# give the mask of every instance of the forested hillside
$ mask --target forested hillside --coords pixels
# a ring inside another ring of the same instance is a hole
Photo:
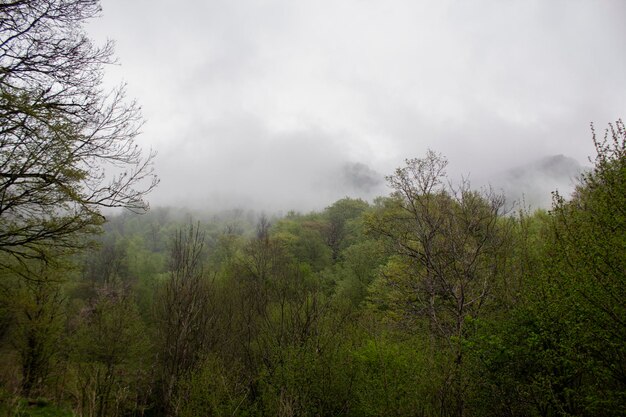
[[[488,190],[474,190],[467,184],[449,185],[444,157],[432,152],[420,159],[410,160],[387,179],[394,192],[370,204],[357,199],[343,198],[322,211],[272,218],[241,210],[211,214],[181,214],[177,209],[156,209],[145,215],[128,214],[109,218],[96,248],[51,262],[24,258],[19,269],[3,270],[1,282],[1,384],[2,412],[7,415],[63,415],[102,416],[141,415],[161,416],[240,415],[325,416],[617,416],[626,413],[625,281],[626,259],[626,133],[620,121],[595,143],[598,153],[593,170],[584,176],[572,198],[555,194],[550,212],[503,212],[503,198]]]
[[[140,47],[162,66],[177,65],[161,79],[157,65],[148,65],[142,91],[158,92],[150,103],[168,116],[156,121],[167,141],[151,140],[169,150],[169,194],[210,202],[199,208],[149,208],[147,197],[156,189],[155,152],[142,149],[137,139],[145,123],[138,104],[127,98],[125,84],[111,88],[103,69],[116,61],[111,40],[99,46],[86,35],[85,22],[101,15],[99,0],[0,0],[0,416],[160,417],[235,416],[605,417],[626,415],[626,127],[621,119],[593,138],[596,153],[592,169],[584,171],[572,196],[553,192],[551,209],[532,211],[506,200],[497,190],[448,177],[445,156],[425,150],[386,177],[390,193],[371,200],[344,197],[322,210],[272,214],[248,208],[216,211],[206,187],[276,199],[291,192],[289,201],[327,201],[319,193],[352,190],[372,196],[383,183],[376,170],[360,160],[375,159],[393,143],[412,147],[416,130],[468,157],[494,148],[478,143],[483,134],[512,137],[493,158],[517,153],[556,132],[567,137],[573,116],[616,102],[624,109],[617,82],[591,83],[598,69],[573,74],[582,66],[551,32],[570,40],[594,28],[586,22],[594,9],[578,8],[569,18],[565,10],[505,9],[512,17],[524,14],[533,27],[548,22],[546,36],[515,37],[525,24],[512,25],[500,15],[479,16],[487,9],[453,5],[396,5],[359,1],[332,17],[329,9],[310,21],[318,2],[286,2],[248,6],[241,2],[153,3],[123,2],[124,13],[142,12],[132,36],[154,42]],[[564,178],[581,169],[575,161],[559,157],[511,171],[503,183],[540,183],[533,169]],[[594,14],[613,38],[622,39],[619,4]],[[602,68],[602,49],[610,50],[610,71],[619,68],[619,48],[580,42],[575,50],[594,50],[593,63]],[[596,102],[572,89],[586,84],[603,86]],[[503,75],[529,61],[527,72],[538,78]],[[194,32],[198,24],[217,28],[210,40]],[[583,30],[562,30],[554,21],[585,23]],[[553,48],[525,55],[524,48],[540,42]],[[209,98],[232,105],[221,112],[207,105]],[[145,17],[154,8],[167,9],[161,20]],[[489,21],[498,21],[497,32],[482,31]],[[171,23],[182,36],[164,36]],[[183,49],[194,70],[177,58]],[[336,27],[337,38],[319,36]],[[206,146],[208,135],[223,146]],[[581,108],[567,107],[566,101],[585,103]],[[414,57],[399,59],[410,48]],[[551,102],[548,90],[561,99]],[[242,19],[228,21],[229,12]]]

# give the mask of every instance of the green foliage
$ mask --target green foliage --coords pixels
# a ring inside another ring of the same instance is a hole
[[[83,254],[75,271],[59,257],[53,266],[35,262],[3,273],[0,291],[0,411],[8,415],[67,415],[63,407],[56,409],[53,404],[68,404],[77,415],[102,416],[140,415],[153,416],[239,415],[246,416],[510,416],[617,416],[626,414],[625,287],[626,254],[626,143],[624,125],[618,121],[597,144],[598,156],[594,170],[585,175],[571,201],[556,195],[552,211],[503,215],[498,195],[471,190],[466,183],[453,189],[444,176],[445,160],[434,153],[410,161],[388,179],[396,192],[370,205],[360,200],[344,198],[320,212],[271,219],[241,210],[201,216],[207,223],[190,227],[189,215],[161,209],[145,216],[126,215],[110,219],[98,250]]]
[[[556,194],[553,212],[554,218],[553,239],[550,243],[550,254],[553,261],[546,271],[555,290],[550,293],[552,305],[568,306],[562,309],[560,319],[568,327],[568,336],[564,342],[571,352],[563,357],[580,365],[580,384],[571,390],[582,412],[598,415],[626,412],[626,325],[624,319],[626,315],[626,282],[624,275],[626,264],[626,132],[623,122],[619,121],[608,128],[602,140],[594,136],[597,154],[594,170],[584,176],[574,198],[569,203]]]
[[[55,369],[54,362],[59,356],[61,339],[65,317],[65,301],[62,293],[65,282],[62,275],[64,272],[49,267],[39,261],[31,261],[20,276],[10,273],[4,276],[0,288],[0,302],[4,307],[10,323],[6,329],[10,343],[19,354],[21,371],[20,391],[24,396],[37,395],[43,391]]]
[[[508,271],[506,267],[511,256],[510,222],[503,218],[504,199],[490,190],[479,192],[471,189],[467,181],[453,187],[445,174],[447,160],[430,150],[424,158],[407,160],[406,165],[387,178],[394,192],[390,198],[379,201],[375,209],[365,218],[369,233],[385,242],[390,258],[380,270],[380,276],[372,288],[372,303],[382,310],[387,319],[402,323],[409,332],[425,328],[433,347],[442,348],[454,359],[442,369],[443,374],[440,399],[442,413],[464,417],[468,379],[466,373],[464,340],[473,332],[472,321],[483,316],[494,307],[497,291]]]
[[[337,261],[340,257],[342,250],[354,243],[359,231],[359,218],[369,207],[368,203],[359,199],[344,198],[327,207],[323,213],[326,221],[322,230],[322,234],[326,243],[332,252],[332,257],[333,261]]]
[[[148,348],[145,330],[132,299],[121,288],[103,287],[98,290],[98,296],[81,309],[74,325],[73,334],[70,339],[72,368],[70,376],[72,381],[70,388],[72,396],[77,400],[76,408],[80,414],[103,417],[111,415],[119,410],[136,410],[145,407],[131,389],[137,389],[145,384],[145,370]]]
[[[215,416],[247,415],[246,409],[249,405],[248,401],[250,393],[242,365],[236,362],[225,363],[222,359],[215,355],[208,355],[181,384],[179,403],[181,417],[195,417],[200,415]]]
[[[354,377],[354,372],[351,359],[340,344],[333,345],[327,344],[308,343],[304,346],[290,345],[280,351],[281,361],[279,365],[271,369],[266,368],[261,371],[260,387],[261,391],[261,402],[267,413],[274,415],[297,415],[306,416],[347,414],[352,400],[352,381]],[[333,338],[335,343],[340,343],[339,340]]]
[[[370,286],[377,275],[380,267],[386,259],[384,251],[380,242],[375,240],[364,240],[355,243],[345,249],[342,253],[343,261],[338,264],[333,272],[334,278],[337,282],[337,287],[336,294],[339,299],[346,299],[354,308],[358,308],[367,298]]]
[[[626,269],[626,225],[623,214],[626,201],[626,135],[623,122],[609,128],[603,140],[594,139],[598,153],[594,170],[584,176],[572,200],[567,201],[557,194],[548,220],[543,213],[524,220],[518,252],[524,282],[517,287],[522,291],[518,305],[507,313],[504,319],[485,324],[473,342],[473,357],[476,375],[488,375],[475,390],[475,406],[485,415],[549,415],[600,416],[623,415],[626,410],[626,335],[624,298],[626,291],[624,276]],[[494,404],[487,409],[484,404]]]
[[[323,237],[323,232],[326,226],[320,216],[311,215],[305,216],[293,217],[279,221],[274,226],[272,232],[276,240],[280,242],[288,253],[300,262],[307,263],[315,271],[320,271],[332,264],[332,251],[326,244]]]
[[[353,353],[359,372],[354,384],[355,408],[353,415],[372,416],[422,416],[435,414],[438,387],[442,386],[442,376],[436,368],[436,360],[441,359],[436,352],[432,351],[424,341],[417,338],[398,340],[384,336],[375,339],[365,340],[363,345],[357,349]]]
[[[124,207],[138,211],[147,210],[147,204],[142,197],[159,183],[152,171],[153,154],[145,156],[135,142],[141,123],[139,106],[126,100],[123,86],[107,92],[102,87],[102,66],[114,62],[111,42],[99,48],[87,38],[84,27],[86,22],[99,14],[100,6],[98,0],[32,0],[3,3],[0,9],[0,71],[2,78],[0,85],[0,244],[0,251],[11,255],[11,260],[18,261],[35,257],[51,261],[50,252],[83,249],[86,245],[85,235],[99,231],[104,219],[100,212],[102,207]],[[117,175],[104,175],[108,168],[115,168]],[[3,267],[15,267],[10,262]]]

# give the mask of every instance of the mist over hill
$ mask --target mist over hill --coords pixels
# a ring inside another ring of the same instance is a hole
[[[544,208],[550,208],[552,200],[552,192],[556,191],[568,198],[572,193],[582,173],[588,169],[573,158],[560,154],[545,157],[504,171],[489,178],[488,183],[498,191],[502,191],[510,204],[520,204],[531,209]]]
[[[235,190],[218,195],[214,194],[204,195],[200,193],[177,199],[177,203],[169,203],[157,199],[152,206],[156,209],[164,209],[172,215],[177,212],[199,220],[214,216],[255,217],[261,214],[282,216],[291,211],[305,213],[324,209],[343,197],[358,198],[371,202],[377,197],[389,195],[390,191],[384,176],[391,174],[363,163],[348,162],[328,168],[324,173],[311,173],[307,183],[296,189],[285,186],[282,181],[290,182],[290,178],[282,178],[275,184],[268,179],[264,182],[273,186],[261,188],[256,192],[246,193],[242,189],[238,194]],[[539,208],[550,209],[552,201],[552,192],[557,191],[567,198],[571,195],[580,176],[587,168],[575,159],[564,155],[559,154],[544,157],[500,171],[471,179],[471,188],[491,187],[495,192],[504,194],[509,207],[520,206],[534,210]],[[454,182],[461,175],[456,172],[452,176]],[[454,166],[450,166],[451,171],[457,171]]]

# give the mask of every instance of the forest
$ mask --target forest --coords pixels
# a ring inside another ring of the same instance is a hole
[[[346,196],[320,211],[267,214],[247,208],[217,211],[158,207],[148,211],[147,196],[158,184],[153,165],[155,153],[143,153],[135,141],[142,123],[138,105],[126,99],[124,86],[104,92],[102,66],[114,62],[111,43],[98,48],[86,37],[81,25],[101,11],[97,0],[22,0],[0,3],[0,416],[421,416],[425,417],[626,416],[626,127],[620,119],[598,134],[592,124],[591,139],[597,153],[571,196],[553,192],[551,209],[532,211],[508,201],[496,190],[449,178],[447,158],[433,150],[409,160],[386,177],[391,194],[369,201]],[[125,208],[122,214],[109,215],[108,208]]]
[[[0,325],[3,412],[7,415],[120,416],[124,415],[431,416],[617,416],[626,413],[626,335],[624,298],[626,290],[626,130],[620,121],[595,141],[598,152],[593,170],[585,174],[571,199],[555,194],[551,211],[505,211],[502,197],[488,190],[477,191],[464,184],[451,188],[445,175],[446,160],[434,152],[410,161],[387,179],[394,192],[371,203],[344,197],[322,211],[271,218],[239,209],[215,214],[185,213],[175,209],[156,209],[145,215],[127,214],[109,218],[95,248],[53,261],[30,259],[2,275]]]

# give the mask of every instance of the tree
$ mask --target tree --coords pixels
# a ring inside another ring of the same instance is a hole
[[[574,195],[567,200],[556,192],[549,218],[541,213],[534,216],[529,248],[520,248],[525,268],[520,300],[505,316],[493,317],[472,341],[475,360],[479,403],[483,411],[475,415],[546,416],[560,415],[577,416],[621,416],[626,414],[626,308],[624,301],[626,294],[626,176],[626,127],[619,121],[608,128],[603,138],[592,134],[597,154],[593,169],[583,175]]]
[[[373,232],[385,237],[392,247],[393,253],[401,257],[396,260],[410,264],[409,281],[405,290],[411,292],[412,305],[409,309],[414,313],[428,317],[435,333],[445,337],[462,337],[464,333],[464,321],[467,316],[476,316],[488,297],[502,268],[503,262],[502,256],[506,246],[508,234],[501,216],[504,205],[503,198],[490,192],[482,193],[471,190],[467,182],[462,183],[458,189],[454,189],[447,184],[445,174],[446,160],[430,150],[426,158],[409,160],[406,167],[400,168],[388,180],[394,192],[382,211],[369,217],[369,226]]]
[[[76,318],[70,322],[70,331],[72,335],[68,339],[73,367],[76,377],[74,388],[70,395],[75,399],[78,415],[99,417],[125,415],[145,410],[146,406],[141,392],[145,389],[145,374],[148,343],[146,336],[146,331],[140,318],[131,292],[119,285],[106,285],[98,289],[96,296],[81,310]]]
[[[35,265],[29,265],[30,273],[29,279],[17,279],[11,275],[4,275],[0,287],[0,305],[4,305],[11,314],[11,324],[12,330],[8,338],[15,350],[19,352],[21,369],[21,391],[24,396],[41,393],[53,368],[54,359],[60,351],[60,343],[65,316],[65,298],[62,291],[64,282],[61,276],[61,272],[49,268],[40,261]]]
[[[461,372],[464,351],[462,342],[468,333],[467,321],[480,316],[506,264],[509,236],[506,219],[502,219],[505,198],[490,191],[482,192],[471,190],[469,183],[464,181],[456,188],[449,184],[445,172],[447,160],[430,150],[425,158],[407,160],[406,165],[387,178],[390,185],[395,191],[378,212],[369,217],[368,224],[372,232],[385,238],[394,256],[382,272],[385,282],[397,296],[398,313],[413,322],[427,317],[432,335],[441,340],[449,347],[454,363],[450,377],[456,404],[454,414],[464,416],[463,396],[464,388]]]
[[[351,230],[349,230],[349,222],[359,217],[368,207],[368,203],[360,199],[343,198],[337,201],[325,209],[324,213],[327,220],[327,225],[322,231],[326,244],[331,248],[333,261],[335,262],[339,259],[341,250],[346,246],[346,241],[348,238]]]
[[[203,263],[205,256],[205,236],[198,223],[196,226],[190,225],[187,230],[179,230],[173,239],[170,263],[170,276],[163,286],[157,313],[159,339],[160,383],[159,399],[161,410],[165,415],[179,415],[179,406],[176,401],[180,381],[198,364],[210,346],[211,341],[214,336],[212,331],[216,320],[212,290],[212,282],[207,275]]]
[[[135,140],[141,125],[140,109],[135,102],[126,100],[124,85],[105,93],[102,83],[104,65],[113,63],[113,47],[110,41],[101,47],[94,46],[83,30],[84,22],[100,13],[99,0],[15,0],[0,3],[0,250],[14,259],[45,258],[45,252],[40,248],[75,249],[83,245],[77,235],[96,231],[103,220],[101,209],[105,207],[122,207],[141,212],[149,208],[143,197],[158,183],[152,167],[154,152],[144,155]]]
[[[548,247],[550,259],[546,273],[550,277],[552,290],[549,307],[545,309],[568,327],[567,337],[560,341],[559,348],[566,352],[566,358],[577,365],[571,372],[576,377],[563,387],[558,406],[564,408],[572,415],[622,415],[626,410],[626,307],[624,301],[626,294],[626,128],[621,120],[609,125],[603,137],[598,137],[592,127],[594,145],[597,153],[593,170],[583,175],[571,202],[556,194],[552,212],[554,219],[552,240]],[[552,385],[551,390],[558,393],[558,389]]]

